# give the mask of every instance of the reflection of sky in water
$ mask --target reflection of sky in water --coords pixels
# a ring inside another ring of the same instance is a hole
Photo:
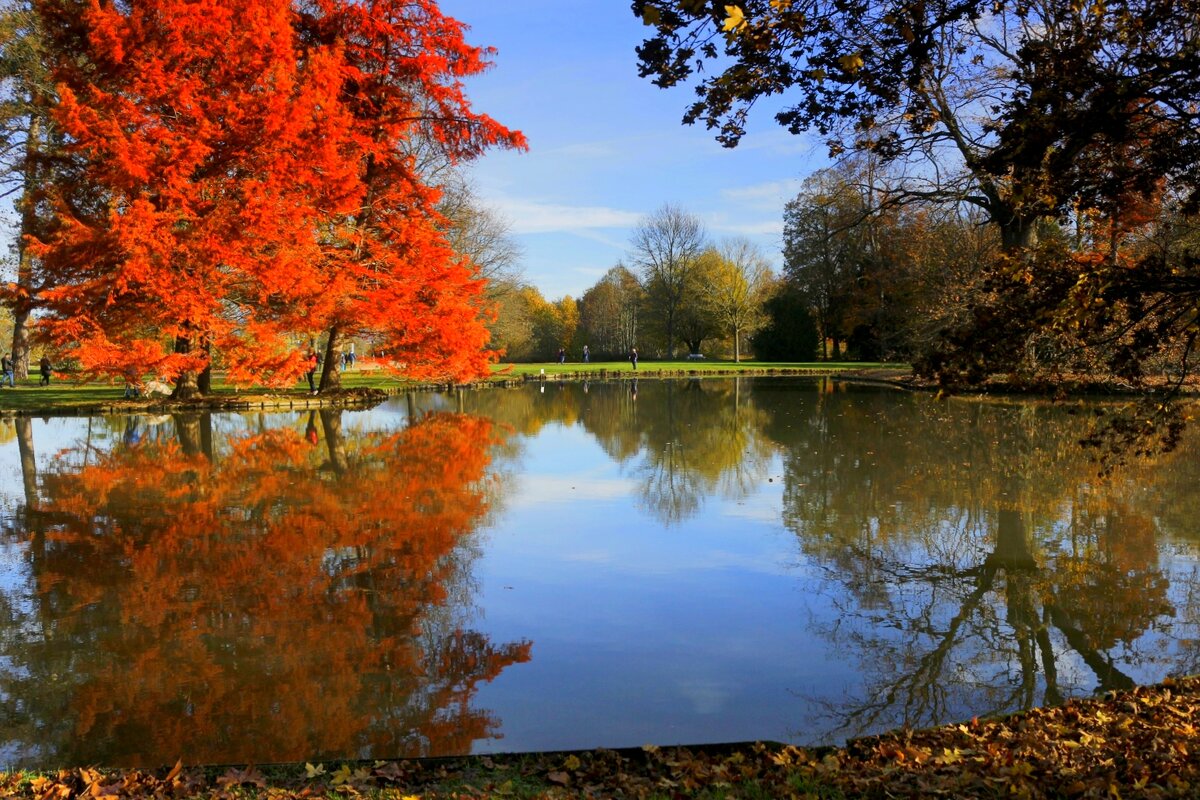
[[[483,592],[479,600],[493,637],[521,635],[534,641],[534,658],[481,690],[480,701],[505,721],[504,736],[493,749],[540,749],[774,738],[781,739],[797,728],[805,710],[795,691],[838,691],[852,676],[840,673],[829,653],[802,644],[814,597],[805,590],[806,575],[797,567],[794,540],[780,525],[778,484],[763,481],[755,495],[731,501],[709,497],[701,514],[665,529],[636,507],[634,480],[579,428],[547,427],[525,445],[519,494],[506,502],[507,513],[489,532],[486,556],[478,566]],[[564,469],[563,458],[583,467],[574,473]]]
[[[510,666],[479,690],[475,703],[496,715],[504,739],[476,741],[476,750],[520,750],[765,739],[819,742],[861,732],[836,725],[841,708],[905,701],[880,695],[890,678],[918,670],[947,632],[962,630],[940,679],[949,684],[935,702],[945,721],[993,711],[986,702],[1016,693],[1023,670],[1011,641],[1015,619],[1003,572],[979,601],[979,613],[963,621],[958,616],[981,579],[976,571],[993,550],[991,508],[937,506],[924,530],[885,534],[882,519],[920,517],[925,499],[918,495],[894,491],[928,465],[917,463],[895,475],[882,473],[848,485],[865,488],[861,504],[881,503],[863,514],[862,538],[838,542],[819,516],[788,524],[789,493],[810,504],[829,499],[808,485],[838,471],[850,476],[876,466],[876,454],[888,437],[877,416],[866,416],[865,445],[813,429],[814,395],[808,391],[750,424],[743,446],[759,456],[734,489],[710,481],[694,508],[663,521],[648,510],[644,487],[652,449],[686,437],[650,436],[621,461],[607,454],[590,413],[612,413],[611,408],[582,406],[575,417],[530,427],[535,433],[513,433],[495,468],[511,474],[476,540],[483,554],[473,565],[475,626],[493,642],[533,641],[532,660]],[[1104,653],[1136,680],[1157,681],[1169,672],[1197,670],[1195,617],[1177,623],[1160,616],[1132,643],[1119,643]],[[548,404],[554,393],[580,390],[553,386],[546,390],[494,390],[461,397],[423,393],[342,417],[345,433],[406,426],[411,411],[466,409],[479,412],[527,393]],[[90,439],[100,450],[119,445],[128,429],[124,418],[88,419],[32,420],[39,467],[58,453]],[[1191,540],[1156,541],[1160,569],[1171,584],[1166,597],[1179,616],[1200,610],[1194,529]],[[1096,674],[1060,630],[1046,630],[1062,691],[1084,694],[1096,687]],[[282,427],[304,430],[308,411],[230,415],[213,418],[219,450],[225,437]],[[9,513],[20,506],[23,490],[19,454],[10,426],[0,449],[0,494]],[[20,544],[0,550],[0,584],[13,596],[27,580]],[[1030,537],[1065,537],[1072,504],[1064,501]],[[637,425],[654,426],[647,404],[663,401],[656,383],[642,382]],[[722,424],[720,418],[684,417],[680,424],[694,428],[684,445],[698,451],[697,437]],[[588,403],[627,391],[620,385],[592,384]],[[694,392],[679,402],[710,402],[723,411],[733,399]],[[843,421],[858,408],[848,400],[828,417]],[[955,514],[978,517],[969,529],[956,527]],[[755,405],[749,392],[735,400],[744,413]],[[892,725],[902,721],[894,707],[879,718]],[[856,510],[856,500],[838,512],[844,517]],[[920,398],[903,413],[920,413]],[[156,429],[143,418],[143,437]],[[1033,691],[1040,702],[1044,675]],[[950,472],[941,484],[962,478]]]

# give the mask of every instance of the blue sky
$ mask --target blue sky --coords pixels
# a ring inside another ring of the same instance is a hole
[[[702,126],[682,126],[681,115],[693,96],[690,89],[661,90],[637,75],[635,48],[649,31],[632,14],[628,0],[528,0],[502,4],[491,0],[441,0],[441,9],[470,26],[468,42],[498,48],[492,69],[466,85],[475,108],[526,134],[531,148],[527,153],[492,152],[470,169],[480,197],[507,219],[522,249],[524,277],[550,299],[580,295],[617,262],[627,258],[631,231],[644,216],[668,201],[700,216],[713,240],[741,234],[758,243],[778,268],[783,204],[797,193],[801,179],[827,164],[824,148],[814,138],[789,135],[764,111],[755,115],[746,137],[736,149],[723,149]]]

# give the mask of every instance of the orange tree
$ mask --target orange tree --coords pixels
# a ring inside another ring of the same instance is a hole
[[[295,340],[329,328],[331,352],[345,327],[375,336],[396,367],[414,375],[471,376],[485,369],[482,285],[446,243],[434,206],[439,193],[422,180],[408,146],[416,136],[430,137],[451,158],[469,157],[494,144],[523,145],[521,136],[470,110],[458,79],[486,67],[486,51],[463,44],[461,24],[439,13],[435,3],[319,3],[297,9],[287,0],[121,3],[38,0],[60,98],[53,115],[80,167],[73,181],[88,187],[94,200],[85,207],[72,201],[77,189],[58,186],[55,223],[35,247],[55,287],[46,293],[45,336],[90,373],[157,372],[177,380],[178,397],[202,392],[204,372],[219,351],[234,383],[285,383],[305,368]]]
[[[341,0],[310,0],[302,6],[298,24],[303,40],[316,47],[339,46],[344,56],[340,98],[353,120],[348,152],[355,159],[363,189],[363,202],[349,215],[331,208],[323,241],[327,269],[336,282],[311,317],[328,331],[322,389],[337,388],[336,362],[346,335],[368,334],[387,355],[385,364],[414,377],[463,379],[482,375],[495,356],[484,351],[489,337],[485,324],[483,284],[469,260],[454,253],[443,232],[448,222],[435,208],[442,193],[423,178],[416,152],[429,149],[452,163],[477,156],[490,146],[525,147],[523,136],[472,110],[462,90],[461,79],[487,69],[490,50],[465,44],[463,24],[442,14],[433,0],[372,0],[354,4]]]

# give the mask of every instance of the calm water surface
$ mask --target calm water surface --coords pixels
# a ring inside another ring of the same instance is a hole
[[[16,420],[0,423],[0,763],[14,765],[270,762],[765,739],[822,744],[897,726],[949,722],[1200,671],[1200,449],[1188,441],[1179,452],[1104,481],[1076,445],[1092,417],[1043,403],[950,401],[825,381],[708,379],[703,381],[578,384],[397,397],[374,410]]]

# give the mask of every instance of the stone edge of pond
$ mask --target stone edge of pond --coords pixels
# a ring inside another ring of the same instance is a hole
[[[248,392],[241,394],[223,394],[187,400],[159,399],[124,399],[73,405],[52,405],[17,409],[0,407],[0,417],[52,416],[56,417],[91,416],[110,414],[151,413],[196,413],[208,411],[283,410],[315,410],[325,408],[369,408],[387,399],[393,392],[381,389],[361,387],[321,395]]]

